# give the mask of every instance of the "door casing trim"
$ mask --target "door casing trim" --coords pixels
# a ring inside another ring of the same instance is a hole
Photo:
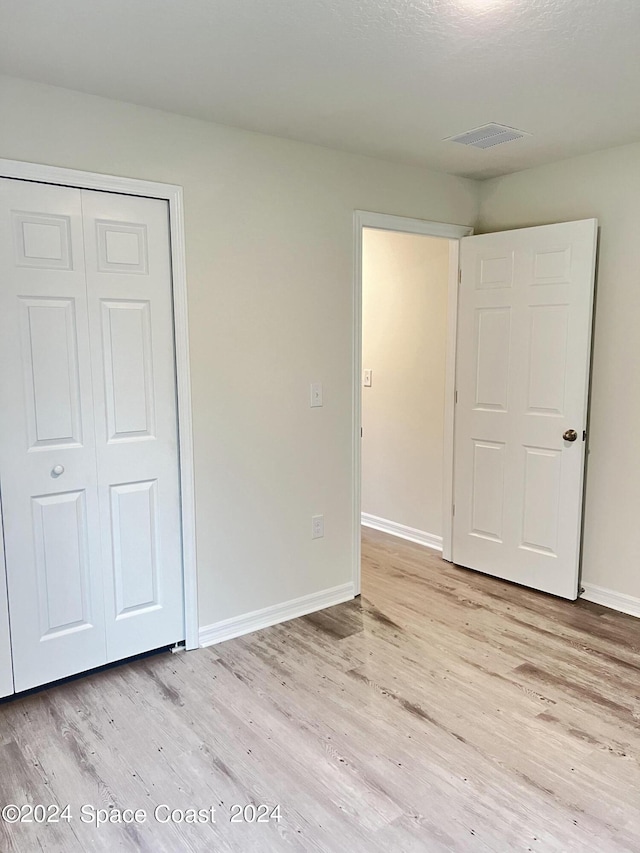
[[[443,460],[444,477],[443,486],[443,558],[451,561],[453,486],[453,437],[455,394],[455,373],[459,264],[459,240],[474,233],[471,226],[449,224],[365,211],[357,209],[354,213],[354,221],[353,332],[352,373],[353,394],[352,403],[352,526],[353,530],[352,555],[354,594],[358,595],[361,590],[361,488],[362,466],[361,458],[362,394],[361,388],[362,366],[362,236],[363,228],[367,228],[445,238],[450,239],[448,295],[448,312],[445,380],[445,410]]]
[[[176,376],[182,541],[182,555],[184,591],[185,645],[188,650],[199,647],[195,514],[195,496],[189,344],[183,187],[175,185],[0,158],[0,177],[93,190],[166,200],[169,206],[170,235]]]

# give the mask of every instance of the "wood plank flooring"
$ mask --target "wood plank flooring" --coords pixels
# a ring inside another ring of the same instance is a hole
[[[0,821],[0,851],[110,851],[185,851],[399,853],[455,851],[598,851],[640,851],[640,621],[589,603],[568,603],[451,566],[427,549],[367,529],[363,537],[363,596],[355,601],[209,649],[147,658],[0,704],[0,803],[70,804],[71,822],[12,824]],[[81,805],[96,809],[144,809],[147,822],[96,825],[81,820]],[[281,804],[281,822],[233,823],[229,820],[233,804]],[[163,803],[171,809],[215,809],[215,823],[157,822],[152,813]]]

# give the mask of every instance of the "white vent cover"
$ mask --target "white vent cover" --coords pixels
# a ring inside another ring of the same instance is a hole
[[[450,141],[482,149],[486,149],[522,138],[531,134],[513,128],[494,123],[490,123],[467,132],[447,138],[443,141]]]

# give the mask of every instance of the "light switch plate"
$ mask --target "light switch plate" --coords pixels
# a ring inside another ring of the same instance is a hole
[[[372,369],[364,369],[363,374],[363,383],[364,387],[372,387]]]
[[[311,383],[311,390],[310,403],[311,407],[323,407],[323,392],[322,383],[318,382]]]

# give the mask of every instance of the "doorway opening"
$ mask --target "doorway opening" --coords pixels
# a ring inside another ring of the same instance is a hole
[[[365,227],[363,234],[362,302],[363,307],[362,382],[362,524],[436,549],[442,550],[444,408],[448,282],[449,278],[449,239]]]
[[[354,474],[354,581],[357,593],[360,589],[360,530],[361,524],[437,549],[450,560],[453,475],[453,426],[459,239],[472,233],[472,228],[357,211],[355,219],[356,264],[354,313],[356,320],[354,363]]]
[[[372,371],[375,366],[362,363],[363,323],[363,278],[370,266],[362,257],[370,229],[447,238],[450,245],[443,416],[442,551],[444,559],[479,572],[574,601],[579,591],[581,535],[597,225],[592,219],[469,236],[470,229],[364,213],[356,214],[355,339],[354,366],[354,584],[360,590],[360,526],[362,506],[363,412],[362,391],[371,391],[375,377],[370,373],[372,386],[360,389],[361,368]],[[417,528],[407,537],[433,546],[435,532]],[[384,416],[400,423],[403,413],[392,402]],[[404,523],[382,529],[403,536],[412,525]],[[406,381],[406,364],[395,379],[397,387]],[[382,323],[394,318],[389,305]],[[396,344],[399,352],[405,344],[401,333]],[[408,443],[400,430],[394,441]],[[411,468],[411,449],[403,467]]]

